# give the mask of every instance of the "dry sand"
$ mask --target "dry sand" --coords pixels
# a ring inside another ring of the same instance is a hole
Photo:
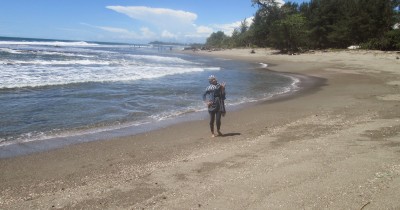
[[[306,80],[305,89],[294,96],[284,97],[229,113],[223,120],[224,137],[210,138],[207,120],[189,122],[130,137],[73,145],[56,150],[0,160],[0,209],[400,209],[400,65],[399,54],[373,51],[338,51],[296,55],[275,55],[271,50],[257,49],[255,54],[250,54],[250,49],[236,49],[213,52],[195,52],[204,55],[268,64],[270,70],[295,73],[310,76],[313,80]]]

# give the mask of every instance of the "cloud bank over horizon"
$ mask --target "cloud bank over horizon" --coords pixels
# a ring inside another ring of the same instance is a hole
[[[121,38],[134,39],[145,41],[155,40],[187,42],[204,42],[211,33],[218,31],[222,31],[228,35],[231,35],[234,29],[240,26],[241,21],[237,21],[232,23],[207,25],[197,25],[196,21],[198,17],[196,13],[180,10],[176,10],[164,8],[156,8],[141,6],[106,6],[106,8],[129,17],[134,21],[136,25],[141,25],[141,27],[134,29],[127,30],[129,29],[104,26],[95,26],[99,29],[113,33],[121,37]],[[252,17],[246,19],[247,23],[251,25]]]

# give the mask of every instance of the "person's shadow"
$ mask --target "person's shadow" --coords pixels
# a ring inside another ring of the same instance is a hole
[[[225,137],[234,136],[241,135],[241,133],[226,133],[224,134],[220,137]]]

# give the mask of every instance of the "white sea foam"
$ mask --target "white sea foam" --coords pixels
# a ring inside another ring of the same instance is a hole
[[[25,66],[9,65],[4,67],[0,66],[0,89],[9,88],[34,87],[71,84],[93,82],[118,82],[157,78],[170,75],[207,71],[217,71],[221,69],[218,67],[203,68],[201,67],[182,67],[150,66],[121,66],[117,67],[113,66],[93,67],[88,66],[80,68],[62,67],[55,67],[39,66],[33,69],[31,66]]]
[[[260,63],[261,67],[263,68],[267,68],[268,66],[268,64],[264,63]]]
[[[300,82],[301,82],[299,78],[297,77],[286,75],[284,76],[286,76],[290,78],[291,78],[292,82],[290,88],[294,90],[298,90],[300,88],[299,86]]]
[[[54,66],[61,65],[109,65],[113,64],[113,63],[109,61],[97,60],[92,60],[87,59],[83,60],[42,60],[22,61],[11,61],[7,62],[3,61],[0,61],[1,62],[0,64],[5,64],[24,65],[56,65]]]
[[[91,52],[100,53],[105,53],[109,54],[112,53],[116,53],[114,52],[108,51],[104,51],[96,50],[96,51],[85,49],[75,49],[76,52],[72,52],[52,51],[45,51],[48,49],[40,50],[28,50],[16,49],[4,48],[0,48],[0,53],[3,52],[5,52],[11,54],[17,54],[36,55],[55,55],[69,57],[77,57],[92,58],[96,56],[90,55],[86,55],[79,53],[78,52],[81,52],[86,53],[84,52],[93,53]]]
[[[160,63],[171,63],[188,64],[192,63],[194,62],[187,61],[183,59],[176,57],[159,56],[155,55],[128,55],[131,57],[135,59],[150,61],[152,61]]]
[[[0,41],[0,45],[33,45],[37,46],[42,45],[49,46],[53,46],[57,47],[58,46],[62,47],[69,46],[76,46],[80,47],[85,46],[98,46],[98,44],[92,43],[88,43],[83,41],[71,42],[53,41]]]
[[[86,55],[73,53],[59,52],[43,51],[31,51],[27,53],[29,53],[39,55],[55,55],[69,57],[79,57],[90,58],[94,58],[95,56],[90,55]]]
[[[162,63],[170,65],[191,64],[197,64],[177,57],[164,56],[150,55],[125,55],[126,59],[109,59],[107,54],[112,54],[116,52],[106,51],[81,49],[77,51],[81,51],[86,50],[86,53],[104,53],[104,56],[107,56],[107,60],[96,59],[96,56],[70,52],[64,52],[35,50],[19,50],[4,48],[0,48],[0,52],[6,52],[12,54],[40,55],[47,55],[51,56],[54,55],[63,57],[67,57],[88,58],[84,60],[80,59],[73,60],[68,58],[70,60],[42,60],[38,59],[34,60],[14,60],[10,61],[6,60],[0,60],[0,64],[29,65],[125,65],[136,65],[143,64],[151,66],[152,65],[158,65]],[[89,60],[89,58],[93,58],[93,59]]]
[[[19,50],[17,50],[6,48],[0,48],[0,52],[4,52],[12,54],[22,54],[23,52]]]
[[[35,54],[50,55],[54,55],[75,56],[82,57],[86,56],[93,57],[92,55],[83,55],[82,53],[104,54],[117,54],[117,52],[106,50],[101,50],[97,48],[93,49],[94,48],[83,48],[79,47],[69,48],[50,48],[46,46],[38,46],[28,47],[22,48],[22,49],[17,46],[11,46],[3,47],[5,46],[1,47],[0,48],[0,52],[6,52],[12,54]],[[68,49],[69,52],[65,52],[64,49]]]
[[[157,78],[169,75],[180,74],[195,72],[220,70],[220,68],[214,67],[198,67],[198,64],[178,57],[158,55],[120,55],[110,54],[106,51],[78,48],[71,52],[38,50],[25,50],[4,48],[0,48],[4,52],[16,54],[25,54],[58,55],[62,57],[29,57],[25,59],[0,58],[0,88],[38,87],[42,86],[61,85],[92,82],[113,82]],[[87,50],[91,53],[96,52],[98,56],[85,55]],[[81,57],[74,58],[75,54]]]
[[[53,55],[69,57],[80,57],[89,58],[93,58],[96,56],[90,55],[86,55],[74,53],[61,52],[51,51],[21,51],[17,52],[20,54],[23,53],[27,54],[42,55]]]
[[[187,107],[185,109],[173,110],[169,110],[164,112],[151,115],[150,118],[157,121],[161,121],[175,118],[186,114],[198,112],[202,111],[206,111],[206,107],[203,104],[203,103],[198,104],[200,105]]]

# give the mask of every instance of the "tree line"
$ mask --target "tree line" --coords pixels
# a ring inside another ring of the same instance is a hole
[[[315,49],[340,48],[345,48],[352,45],[358,45],[365,49],[388,50],[400,50],[400,30],[398,29],[400,21],[400,15],[399,10],[400,0],[312,0],[300,4],[289,2],[282,5],[278,4],[275,0],[251,0],[252,5],[258,8],[254,16],[253,22],[249,26],[244,19],[240,26],[234,30],[231,36],[227,36],[224,32],[220,31],[212,33],[206,40],[206,47],[230,48],[237,47],[272,47],[280,50],[283,52],[294,52]]]

